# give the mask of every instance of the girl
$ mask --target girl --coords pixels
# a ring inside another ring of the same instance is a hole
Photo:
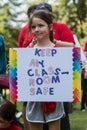
[[[64,115],[64,111],[63,104],[60,102],[54,103],[56,102],[48,102],[44,103],[40,102],[28,102],[27,104],[26,113],[26,117],[29,122],[30,126],[30,130],[42,130],[43,128],[43,123],[48,123],[49,126],[49,130],[60,130],[60,120],[63,115]],[[35,11],[35,12],[31,17],[29,23],[29,31],[31,31],[33,35],[37,42],[36,43],[33,47],[56,47],[53,41],[53,24],[52,26],[53,20],[53,16],[52,14],[42,10],[40,11]]]
[[[17,124],[15,115],[16,111],[16,109],[15,105],[8,101],[4,101],[0,102],[0,130],[20,130],[20,128],[15,124]]]

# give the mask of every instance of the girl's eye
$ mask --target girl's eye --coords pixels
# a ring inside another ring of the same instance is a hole
[[[39,27],[43,27],[45,25],[39,24]]]
[[[38,26],[32,25],[31,28],[34,29],[37,27],[43,27],[45,25],[41,24],[36,25]]]
[[[33,29],[35,29],[35,26],[30,27]]]

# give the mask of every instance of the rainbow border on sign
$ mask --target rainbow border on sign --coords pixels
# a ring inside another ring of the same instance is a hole
[[[9,55],[10,65],[9,71],[10,75],[9,79],[10,91],[10,100],[14,102],[16,102],[18,97],[17,94],[18,93],[17,90],[17,51],[11,48],[10,49]]]
[[[80,54],[80,48],[73,48],[73,102],[80,102],[81,100],[81,81],[80,83],[81,79],[81,64],[80,63],[81,59]]]

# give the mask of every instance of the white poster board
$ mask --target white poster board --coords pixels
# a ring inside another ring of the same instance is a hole
[[[80,66],[80,49],[78,48],[12,48],[14,49],[10,49],[10,90],[11,98],[12,100],[23,101],[69,101],[80,100],[80,71],[81,73]],[[76,97],[76,92],[74,91],[78,91],[79,94]],[[75,85],[79,84],[78,85],[78,86]]]

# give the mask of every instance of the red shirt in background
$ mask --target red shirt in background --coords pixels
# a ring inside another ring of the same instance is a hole
[[[33,37],[31,33],[28,34],[28,27],[29,27],[28,23],[21,29],[18,39],[18,47],[25,47],[23,46],[27,47],[31,41],[32,41]],[[29,35],[29,36],[28,37],[28,35]]]
[[[9,126],[11,127],[5,128],[0,128],[0,130],[22,130],[18,127],[20,126],[14,125]]]
[[[54,22],[53,25],[53,31],[54,39],[63,41],[68,42],[74,42],[73,33],[72,32],[66,24],[62,23]],[[29,25],[27,23],[22,29],[20,32],[18,39],[18,47],[27,47],[31,41],[32,41],[33,37],[31,33],[28,34],[28,29]]]
[[[87,51],[87,42],[86,40],[84,47],[84,51]]]

